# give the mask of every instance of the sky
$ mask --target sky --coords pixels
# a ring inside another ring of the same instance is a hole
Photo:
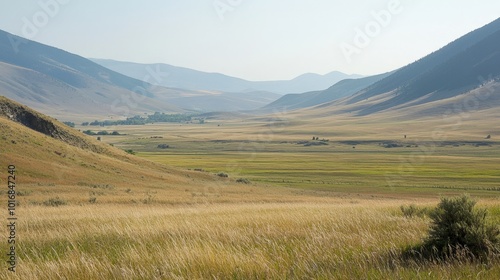
[[[305,73],[325,74],[332,71],[339,71],[349,74],[371,75],[390,71],[406,65],[440,48],[463,35],[500,17],[500,1],[496,0],[320,0],[100,0],[0,0],[0,29],[45,44],[59,48],[88,58],[99,58],[142,63],[164,63],[209,72],[216,72],[249,80],[279,80],[290,79]]]

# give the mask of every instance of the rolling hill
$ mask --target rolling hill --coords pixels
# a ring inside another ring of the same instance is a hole
[[[322,90],[327,88],[341,80],[351,78],[360,78],[360,75],[350,75],[335,71],[323,75],[308,73],[299,76],[291,80],[271,81],[249,81],[242,79],[233,77],[218,73],[210,73],[164,64],[143,64],[102,59],[90,59],[93,61],[105,67],[128,76],[141,80],[151,76],[151,73],[155,73],[156,79],[149,79],[148,82],[158,85],[170,88],[179,88],[191,90],[227,92],[255,92],[264,91],[282,94],[293,93],[299,93],[316,90]]]
[[[103,142],[97,140],[27,107],[4,97],[0,97],[0,162],[2,166],[15,165],[18,171],[18,190],[25,195],[35,191],[36,196],[31,197],[34,203],[39,203],[41,199],[48,199],[47,195],[56,192],[59,197],[67,197],[87,204],[88,192],[97,189],[103,192],[116,192],[129,188],[132,192],[113,202],[131,202],[134,194],[144,197],[143,193],[151,189],[168,191],[171,197],[184,196],[188,202],[191,195],[185,192],[186,188],[196,190],[211,186],[223,185],[227,183],[222,181],[216,176],[211,174],[178,169],[148,161],[128,154],[121,150]],[[106,197],[100,196],[99,200],[104,201]]]

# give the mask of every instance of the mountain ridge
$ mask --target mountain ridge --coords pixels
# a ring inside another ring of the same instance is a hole
[[[442,108],[460,107],[461,111],[471,110],[460,96],[465,95],[474,100],[468,102],[488,102],[484,100],[480,100],[467,94],[490,82],[489,88],[496,89],[495,84],[500,82],[500,34],[500,18],[484,26],[468,33],[430,54],[413,63],[399,69],[389,76],[346,98],[325,103],[318,106],[322,110],[329,109],[333,114],[348,113],[354,116],[365,116],[382,112],[406,110],[408,115],[418,116],[425,112],[439,115],[439,111],[427,108],[433,104]],[[496,91],[491,94],[490,106],[499,106]],[[480,109],[485,106],[474,106]]]
[[[0,30],[0,91],[3,95],[54,117],[63,118],[80,119],[111,116],[120,117],[154,111],[183,112],[184,110],[170,104],[157,100],[153,100],[154,94],[150,91],[151,85],[142,81],[136,80],[110,70],[92,62],[82,57],[63,50],[25,39]],[[13,39],[23,42],[14,48],[11,44]]]
[[[281,94],[292,93],[299,93],[314,90],[321,90],[329,87],[342,79],[351,78],[358,78],[363,76],[354,74],[350,75],[337,71],[333,71],[323,75],[312,73],[304,73],[290,80],[262,81],[251,81],[219,73],[209,72],[205,72],[177,66],[161,63],[144,64],[140,63],[119,61],[108,59],[88,58],[91,60],[105,67],[123,74],[140,80],[153,70],[161,78],[151,83],[171,88],[181,88],[191,90],[205,90],[227,92],[267,91]]]
[[[262,109],[274,109],[279,108],[287,110],[291,110],[310,107],[329,102],[349,96],[359,91],[391,74],[389,73],[382,74],[366,77],[355,79],[345,79],[338,82],[327,89],[320,91],[315,91],[298,94],[288,94],[283,96],[279,99],[267,105]]]
[[[401,68],[394,73],[353,96],[348,103],[351,104],[373,96],[402,88],[408,87],[412,82],[415,86],[415,81],[428,72],[439,66],[468,49],[468,48],[472,47],[487,37],[500,30],[500,18],[484,26],[466,34],[441,48],[438,50],[406,66]]]

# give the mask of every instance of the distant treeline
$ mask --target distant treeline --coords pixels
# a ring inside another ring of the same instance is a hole
[[[91,135],[123,135],[118,132],[116,131],[111,132],[111,133],[107,131],[104,131],[94,132],[90,130],[83,131],[84,134]]]
[[[179,114],[168,114],[156,112],[154,114],[148,115],[144,117],[137,115],[133,117],[130,117],[125,120],[115,120],[117,121],[110,120],[100,121],[96,120],[92,122],[83,122],[81,126],[101,126],[124,125],[143,125],[148,123],[163,122],[172,122],[176,123],[183,122],[189,122],[193,119],[193,115]]]

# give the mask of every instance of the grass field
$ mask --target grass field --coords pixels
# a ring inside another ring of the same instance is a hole
[[[398,210],[401,201],[374,200],[351,201],[331,198],[328,202],[284,203],[219,204],[169,207],[158,205],[115,205],[109,204],[53,207],[29,206],[20,210],[18,255],[20,259],[15,277],[4,269],[0,274],[1,279],[17,278],[22,279],[375,279],[405,279],[412,278],[435,279],[495,279],[500,273],[498,262],[484,264],[459,260],[447,263],[423,263],[408,261],[401,257],[402,250],[407,246],[419,243],[426,234],[428,220],[424,218],[404,218]]]
[[[401,256],[405,248],[420,243],[426,236],[430,220],[427,216],[407,218],[401,213],[400,206],[414,204],[418,207],[434,207],[441,196],[468,193],[479,200],[479,206],[489,209],[491,223],[500,224],[500,144],[492,140],[482,146],[484,140],[452,133],[445,141],[433,141],[424,130],[405,139],[400,130],[393,131],[387,126],[384,134],[360,135],[351,127],[321,135],[316,127],[297,121],[278,124],[275,120],[231,121],[220,120],[199,124],[159,124],[139,126],[100,127],[94,130],[120,131],[121,136],[106,136],[101,140],[122,149],[133,149],[137,154],[124,165],[104,156],[98,160],[93,154],[67,150],[50,141],[50,146],[69,156],[62,159],[50,149],[39,157],[50,158],[49,172],[34,172],[43,168],[25,158],[17,158],[8,153],[2,164],[13,161],[19,168],[17,272],[13,274],[5,269],[0,270],[0,279],[499,279],[500,261],[496,259],[486,263],[461,259],[445,262],[407,260]],[[312,141],[313,136],[328,140],[327,145],[306,146],[297,142]],[[173,166],[164,168],[143,159]],[[1,242],[0,249],[7,252],[7,242]],[[158,144],[169,144],[169,149],[159,149]],[[6,192],[2,191],[0,201],[5,204]],[[36,179],[41,174],[47,174],[39,183]],[[385,148],[389,144],[396,144],[402,147]],[[88,177],[78,174],[90,170]],[[226,173],[228,177],[220,177],[216,173]]]
[[[330,135],[316,137],[327,140],[326,145],[304,146],[303,141],[318,143],[322,141],[312,141],[313,132],[290,134],[289,129],[270,130],[264,125],[256,123],[244,126],[233,123],[221,125],[215,122],[211,124],[199,125],[153,125],[125,128],[126,136],[108,137],[104,140],[124,149],[132,149],[138,152],[138,156],[154,161],[187,169],[202,169],[213,173],[224,172],[234,178],[244,178],[254,182],[268,185],[289,187],[293,189],[323,191],[345,194],[360,194],[381,195],[385,197],[415,197],[430,196],[436,198],[440,195],[460,194],[464,192],[485,197],[498,197],[500,189],[500,172],[497,167],[500,166],[500,143],[492,140],[477,139],[470,137],[460,138],[453,134],[444,141],[434,141],[422,137],[407,139],[394,135],[390,137],[368,140],[363,137],[347,139],[345,135],[338,140]],[[158,144],[169,144],[169,149],[157,149]],[[393,143],[401,147],[386,148]]]

